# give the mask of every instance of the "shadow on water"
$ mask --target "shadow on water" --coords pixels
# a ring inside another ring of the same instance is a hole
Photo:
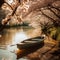
[[[21,49],[20,51],[20,48],[18,52],[17,50],[16,56],[17,54],[17,59],[18,59],[31,53],[34,52],[40,48],[42,48],[44,46],[44,42],[40,42],[42,43],[36,44],[36,45],[31,47],[27,49]]]
[[[13,51],[16,50],[16,46],[11,46],[10,48],[10,45],[16,44],[26,39],[38,36],[40,36],[40,29],[35,29],[31,27],[23,26],[24,27],[20,27],[14,28],[16,27],[12,28],[8,28],[2,29],[4,30],[0,32],[0,36],[1,34],[0,39],[0,49],[1,49],[4,50],[2,49],[6,50],[11,51],[9,50]],[[26,49],[21,50],[17,52],[17,57],[18,59],[27,55],[35,51],[40,48],[45,44],[43,43],[41,44],[39,44],[34,47],[32,47],[28,49],[24,50]],[[3,58],[4,58],[3,55],[0,57]],[[7,54],[9,53],[5,53],[6,54]],[[1,55],[2,54],[3,54],[2,52]],[[10,55],[6,55],[8,56]],[[0,50],[0,52],[1,52],[1,51]],[[4,56],[5,56],[5,55],[4,54]]]

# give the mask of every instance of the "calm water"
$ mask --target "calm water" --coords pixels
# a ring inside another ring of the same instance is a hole
[[[16,28],[13,28],[5,29],[1,32],[0,33],[0,60],[16,60],[16,56],[14,52],[13,54],[11,51],[15,51],[17,48],[15,44],[19,43],[24,40],[32,37],[39,36],[40,34],[40,28],[36,29],[29,27],[20,27]],[[22,60],[23,60],[23,58],[19,59]],[[12,45],[14,46],[11,46]],[[25,58],[25,60],[26,60],[26,59]]]

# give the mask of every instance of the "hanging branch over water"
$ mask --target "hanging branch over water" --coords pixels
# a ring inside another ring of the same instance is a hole
[[[48,7],[49,10],[53,13],[54,13],[54,15],[58,17],[60,20],[60,16],[55,13],[51,8],[52,7]]]
[[[12,14],[6,17],[6,20],[0,28],[0,31],[2,31],[7,23],[11,20],[11,18],[15,13],[17,9],[17,8],[20,4],[19,3],[13,11]],[[12,8],[12,7],[11,6],[11,8]],[[4,18],[4,20],[5,20],[5,19]]]
[[[60,26],[59,22],[60,22],[59,18],[58,20],[56,20],[50,17],[41,10],[40,10],[44,16],[48,18],[52,21],[55,26]],[[53,12],[55,16],[56,15],[57,17],[57,14]],[[48,9],[51,11],[51,9],[49,7]]]
[[[34,0],[29,1],[27,0],[28,2],[26,3],[32,3],[27,5],[29,5],[29,6],[28,10],[24,17],[26,16],[33,11],[39,8],[41,8],[47,6],[49,5],[47,4],[50,4],[56,1],[59,1],[57,0],[42,0],[38,1],[40,0],[32,1]],[[19,4],[16,6],[11,15],[7,17],[5,23],[4,21],[3,26],[0,30],[2,30],[5,25],[11,20],[11,18],[15,13],[17,9],[20,4],[20,1],[22,1],[22,0],[19,0]],[[53,18],[48,17],[51,19]],[[25,0],[23,0],[24,3]],[[21,12],[23,12],[22,10]],[[11,6],[10,5],[10,7],[11,7]],[[5,19],[4,18],[4,20],[5,20]]]
[[[56,7],[54,7],[51,5],[48,6],[51,8],[53,8],[59,11],[60,11],[60,9]]]

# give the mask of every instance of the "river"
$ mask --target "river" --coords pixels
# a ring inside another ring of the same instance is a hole
[[[4,30],[0,32],[0,60],[16,60],[16,54],[12,52],[15,51],[17,48],[16,44],[19,43],[24,40],[32,37],[39,36],[41,32],[40,33],[40,28],[34,28],[25,26],[23,27],[24,26],[18,27],[9,28],[5,28]],[[28,59],[21,58],[18,60],[26,60]],[[12,45],[14,46],[11,46]]]

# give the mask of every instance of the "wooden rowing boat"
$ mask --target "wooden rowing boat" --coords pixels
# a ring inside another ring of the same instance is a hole
[[[17,48],[22,49],[28,49],[40,46],[41,48],[44,44],[44,37],[43,36],[39,36],[39,37],[30,38],[25,40],[18,44],[17,43]]]

